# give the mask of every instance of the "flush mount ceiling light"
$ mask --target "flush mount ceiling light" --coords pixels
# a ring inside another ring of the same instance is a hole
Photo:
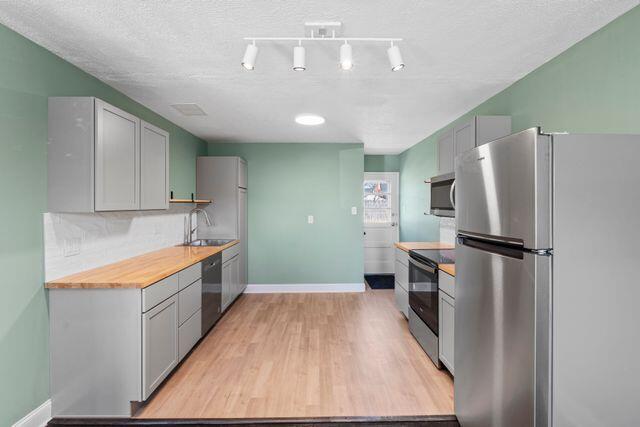
[[[295,117],[296,123],[307,126],[316,126],[325,123],[324,117],[314,114],[300,114]]]
[[[253,42],[247,46],[242,63],[243,67],[248,70],[253,70],[255,66],[255,60],[257,55],[258,49],[256,45],[256,41],[273,43],[286,42],[297,42],[299,46],[295,46],[293,50],[293,65],[292,69],[295,71],[302,71],[306,70],[306,48],[302,46],[302,42],[343,42],[339,50],[340,64],[340,69],[346,71],[351,70],[353,66],[353,55],[352,46],[349,42],[375,43],[382,42],[391,43],[391,47],[387,49],[387,53],[391,66],[392,71],[397,71],[403,69],[405,65],[400,54],[399,46],[392,44],[403,40],[399,38],[344,37],[339,37],[337,32],[341,29],[342,23],[338,22],[307,22],[305,25],[307,35],[304,37],[246,37],[243,39]]]

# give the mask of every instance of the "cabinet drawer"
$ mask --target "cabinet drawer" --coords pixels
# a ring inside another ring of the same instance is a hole
[[[454,343],[455,337],[454,333],[455,327],[455,300],[445,293],[440,290],[439,295],[439,357],[443,364],[448,368],[452,375],[454,375]]]
[[[179,281],[179,289],[181,290],[185,288],[197,280],[201,278],[201,263],[197,263],[183,270],[178,273]]]
[[[396,260],[395,265],[395,280],[397,284],[399,284],[406,292],[408,289],[408,284],[409,274],[408,267],[403,264],[399,261]]]
[[[408,253],[396,247],[395,252],[395,257],[397,261],[408,267]]]
[[[178,292],[179,288],[178,279],[178,275],[175,274],[170,276],[143,289],[142,290],[142,311],[145,312],[149,310],[155,306]]]
[[[201,329],[201,310],[199,310],[185,321],[178,329],[179,353],[179,360],[182,360],[198,341],[201,337],[202,334]]]
[[[179,312],[179,324],[181,325],[197,311],[201,309],[202,301],[201,303],[202,293],[202,282],[200,279],[195,282],[186,288],[181,290],[179,293],[179,304],[178,308]]]
[[[406,318],[408,318],[408,308],[409,304],[408,297],[408,293],[406,290],[399,286],[397,282],[394,290],[396,303],[396,308],[403,313]]]
[[[222,252],[222,260],[223,264],[230,260],[234,257],[240,254],[240,244],[238,243]]]
[[[438,278],[438,288],[450,296],[450,297],[455,298],[455,278],[452,276],[442,271],[439,271]]]

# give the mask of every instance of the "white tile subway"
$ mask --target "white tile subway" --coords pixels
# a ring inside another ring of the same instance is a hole
[[[455,244],[456,229],[456,225],[455,218],[446,218],[442,217],[444,218],[440,218],[440,241],[444,243]]]
[[[91,214],[44,213],[45,280],[51,280],[81,271],[101,266],[144,253],[182,243],[184,239],[185,222],[191,205],[172,205],[168,211],[107,212]]]

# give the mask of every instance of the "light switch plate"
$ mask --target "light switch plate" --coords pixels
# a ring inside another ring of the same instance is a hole
[[[308,224],[314,224],[314,216],[312,215],[308,215]]]
[[[351,208],[351,214],[353,215],[357,215],[357,206],[356,208],[355,206]]]

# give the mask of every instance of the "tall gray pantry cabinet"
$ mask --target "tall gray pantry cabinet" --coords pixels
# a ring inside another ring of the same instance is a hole
[[[49,101],[48,136],[48,212],[84,212],[169,209],[169,133],[95,97],[50,97]]]
[[[207,212],[212,222],[212,226],[207,226],[202,216],[198,218],[198,238],[205,239],[239,239],[237,265],[231,264],[233,257],[223,258],[223,284],[222,296],[224,309],[246,288],[248,281],[248,229],[247,208],[248,176],[247,163],[244,159],[234,156],[202,156],[197,158],[196,165],[196,188],[197,198],[212,199],[213,203],[202,207]]]

